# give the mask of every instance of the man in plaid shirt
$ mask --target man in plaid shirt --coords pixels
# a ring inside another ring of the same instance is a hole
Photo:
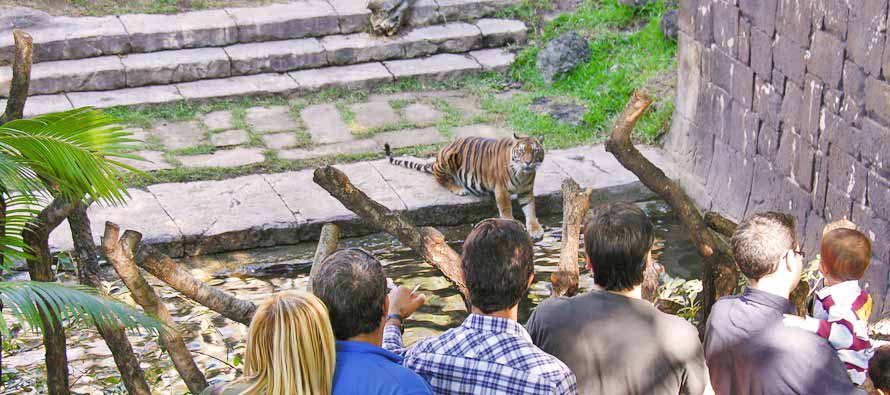
[[[384,332],[383,348],[404,356],[403,365],[413,370],[430,383],[435,394],[465,394],[469,395],[500,394],[556,395],[577,393],[576,378],[566,365],[534,345],[528,333],[517,321],[519,301],[523,298],[534,277],[533,244],[525,230],[513,220],[489,219],[478,224],[467,238],[463,246],[462,267],[472,306],[471,313],[460,326],[449,330],[437,337],[427,338],[410,348],[403,348],[400,327],[402,318],[410,315],[424,300],[422,295],[414,295],[407,288],[399,287],[390,294],[390,312]]]

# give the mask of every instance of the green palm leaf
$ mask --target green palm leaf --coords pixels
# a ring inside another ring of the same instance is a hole
[[[81,322],[102,327],[115,327],[120,325],[130,329],[144,328],[153,333],[166,330],[165,326],[155,319],[120,302],[98,295],[94,289],[85,286],[29,281],[0,281],[0,297],[5,307],[19,320],[33,329],[41,329],[40,311],[51,312],[63,322]],[[4,318],[0,314],[0,331],[4,336],[8,336],[8,328]]]
[[[112,204],[121,204],[128,195],[121,180],[122,170],[139,171],[114,159],[116,158],[141,159],[137,156],[127,153],[139,141],[132,139],[130,133],[121,130],[114,118],[92,108],[80,108],[73,110],[49,114],[30,119],[12,121],[0,126],[0,157],[5,156],[17,159],[19,164],[30,169],[33,173],[47,180],[49,185],[70,199],[78,199],[84,195],[96,200]],[[11,161],[7,173],[11,173],[14,168]],[[22,176],[21,184],[32,178]],[[4,174],[2,164],[0,159],[0,175]],[[5,184],[7,179],[1,179]]]
[[[5,202],[7,206],[3,223],[5,227],[5,231],[2,237],[0,237],[0,254],[2,254],[3,261],[0,268],[6,269],[12,264],[12,260],[17,259],[26,259],[32,256],[26,252],[28,248],[22,239],[22,232],[30,223],[35,216],[39,214],[38,203],[39,199],[29,194],[19,194],[17,195],[4,195]]]

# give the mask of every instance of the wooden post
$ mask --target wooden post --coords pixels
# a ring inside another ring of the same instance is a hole
[[[315,170],[313,180],[350,210],[372,225],[392,235],[421,256],[430,264],[441,272],[449,280],[456,285],[463,296],[466,304],[469,295],[464,281],[460,255],[448,245],[444,236],[437,229],[430,227],[417,228],[403,212],[394,212],[369,197],[359,189],[354,186],[343,172],[331,166],[323,166]]]
[[[27,260],[29,274],[32,281],[53,282],[55,278],[52,268],[52,256],[49,248],[48,239],[50,234],[70,213],[74,209],[75,204],[61,197],[57,197],[38,214],[25,229],[22,234],[23,241],[28,245],[31,250],[32,257]],[[47,390],[50,395],[65,395],[69,394],[68,368],[64,327],[58,318],[50,312],[46,312],[40,311],[45,350],[45,359],[47,370]]]
[[[33,38],[26,32],[19,29],[14,29],[13,34],[15,45],[15,51],[12,68],[12,79],[8,98],[4,114],[0,116],[0,125],[13,120],[22,119],[25,105],[28,95],[33,54]]]
[[[101,288],[101,281],[98,257],[98,249],[94,242],[87,212],[88,205],[82,202],[77,205],[68,218],[75,250],[74,258],[77,264],[79,283],[96,289],[103,294],[107,296]],[[126,331],[123,326],[111,326],[97,325],[97,330],[108,345],[119,371],[123,382],[129,394],[138,395],[150,395],[151,391],[145,379],[137,358],[127,337]]]
[[[572,178],[566,178],[562,184],[562,192],[564,201],[563,208],[563,227],[559,266],[556,272],[551,275],[552,291],[551,296],[572,296],[577,293],[579,285],[579,271],[578,262],[581,227],[582,221],[589,208],[590,202],[591,189],[582,190]]]
[[[169,311],[155,293],[152,287],[140,273],[134,262],[134,250],[141,240],[141,235],[135,232],[128,231],[118,240],[119,226],[106,221],[105,231],[102,241],[103,252],[130,291],[133,298],[145,311],[167,325],[169,329],[160,333],[160,340],[163,347],[167,350],[176,369],[192,394],[199,394],[208,386],[203,374],[197,366],[183,340],[175,328],[175,324]]]
[[[706,322],[712,305],[718,298],[732,293],[737,286],[738,274],[728,247],[711,232],[698,209],[680,185],[668,178],[665,173],[642,155],[634,146],[630,138],[631,133],[639,119],[653,100],[645,93],[636,91],[614,124],[611,136],[606,145],[606,150],[614,155],[621,164],[636,175],[643,184],[671,206],[688,229],[692,240],[703,259],[703,293],[702,323]]]
[[[339,242],[340,234],[340,230],[339,226],[333,223],[326,223],[322,228],[310,272],[310,279],[315,277],[320,269],[321,263],[325,258],[336,250]],[[311,291],[311,280],[309,284]]]

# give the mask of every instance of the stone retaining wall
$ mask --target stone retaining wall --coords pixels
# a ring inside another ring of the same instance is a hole
[[[824,223],[841,218],[853,219],[874,241],[874,258],[865,280],[876,303],[874,317],[890,315],[890,303],[883,303],[888,294],[888,264],[890,260],[890,80],[890,36],[886,31],[889,0],[681,0],[678,64],[679,81],[673,125],[666,142],[667,151],[688,176],[683,183],[701,206],[718,211],[736,220],[754,212],[777,209],[797,215],[805,249],[815,257]]]

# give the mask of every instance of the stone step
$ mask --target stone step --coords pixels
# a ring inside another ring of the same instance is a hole
[[[368,31],[370,11],[366,8],[367,0],[302,0],[289,3],[243,8],[229,8],[164,15],[133,14],[101,17],[55,17],[40,13],[34,18],[22,18],[29,26],[4,26],[0,31],[0,65],[7,65],[11,63],[14,46],[11,30],[15,27],[22,27],[31,34],[34,40],[35,62],[42,62],[180,49],[224,46],[234,44],[354,33]],[[406,23],[410,26],[419,26],[476,19],[492,15],[507,7],[519,4],[522,0],[418,0]]]
[[[26,117],[86,106],[101,108],[170,103],[186,100],[214,100],[278,94],[285,95],[311,92],[329,88],[369,89],[380,84],[389,83],[407,78],[413,78],[423,81],[436,81],[488,71],[502,72],[507,70],[515,58],[514,54],[496,48],[472,51],[462,54],[436,54],[428,57],[340,66],[333,66],[282,73],[269,73],[160,85],[102,91],[71,92],[49,95],[36,95],[28,98],[24,111]],[[0,99],[0,108],[5,108],[6,100]]]
[[[472,24],[460,22],[413,28],[396,37],[390,38],[372,36],[367,33],[337,34],[324,37],[237,44],[227,46],[140,53],[38,63],[32,66],[30,94],[39,95],[69,92],[109,90],[275,72],[277,73],[328,66],[421,57],[438,53],[461,53],[482,48],[496,47],[525,41],[527,29],[522,21],[498,19],[480,19]],[[7,94],[11,81],[11,67],[0,68],[0,98]]]
[[[379,231],[365,225],[352,213],[312,181],[313,168],[283,173],[257,174],[223,180],[160,184],[129,190],[130,198],[125,207],[106,207],[95,204],[87,210],[96,241],[104,230],[105,221],[115,222],[123,228],[143,232],[143,241],[154,245],[174,257],[200,255],[316,240],[323,223],[333,222],[341,225],[345,238]],[[337,165],[350,179],[355,186],[386,207],[407,213],[416,225],[444,226],[472,223],[498,214],[493,199],[455,195],[438,185],[432,176],[389,164],[386,159]],[[622,167],[612,155],[606,152],[603,145],[548,151],[535,179],[536,210],[539,216],[557,214],[562,210],[561,182],[570,176],[583,187],[593,189],[592,204],[613,200],[641,201],[652,199],[656,196],[643,186],[634,174]],[[657,147],[638,146],[642,154],[662,169],[669,177],[677,178],[678,172]],[[51,235],[49,244],[55,250],[70,250],[72,246],[69,226],[63,222]],[[522,218],[518,205],[513,205],[518,218]]]

